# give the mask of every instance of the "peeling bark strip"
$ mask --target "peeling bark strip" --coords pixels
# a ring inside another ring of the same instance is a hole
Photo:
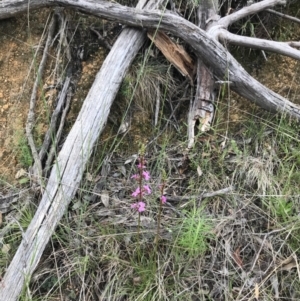
[[[164,55],[169,62],[173,64],[182,75],[187,76],[190,80],[193,85],[194,69],[194,63],[192,59],[182,46],[177,44],[170,39],[164,32],[159,31],[155,32],[154,30],[149,30],[147,36],[152,40],[155,45]]]
[[[265,0],[242,9],[217,21],[217,25],[210,28],[208,33],[181,17],[169,11],[151,11],[125,7],[115,3],[99,0],[29,0],[2,0],[0,3],[0,19],[10,17],[18,13],[27,12],[29,7],[31,10],[43,7],[59,5],[63,6],[72,7],[86,13],[111,20],[115,20],[131,26],[146,28],[157,28],[159,25],[159,30],[168,31],[182,39],[194,49],[197,56],[201,58],[205,64],[213,69],[215,77],[219,80],[224,80],[232,82],[231,89],[242,96],[269,111],[285,113],[300,120],[300,106],[294,104],[285,98],[267,88],[248,74],[245,70],[225,48],[214,37],[218,36],[219,30],[246,16],[280,4],[286,4],[286,0]]]
[[[0,284],[0,301],[14,301],[18,299],[26,279],[26,285],[27,285],[57,224],[63,215],[68,205],[76,192],[83,175],[86,164],[91,154],[94,145],[104,127],[107,120],[111,105],[117,93],[128,68],[146,39],[146,35],[144,31],[127,28],[123,30],[104,62],[85,100],[78,117],[67,138],[61,151],[58,156],[56,164],[53,168],[46,188],[39,206],[27,230],[23,234],[23,238],[19,247]],[[141,0],[139,4],[142,8],[145,0]],[[153,5],[154,1],[150,1],[150,5]]]

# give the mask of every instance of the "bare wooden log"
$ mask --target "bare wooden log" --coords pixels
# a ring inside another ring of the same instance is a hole
[[[17,300],[25,281],[27,285],[58,222],[61,218],[74,195],[82,178],[85,167],[90,156],[94,145],[100,134],[107,120],[110,108],[124,77],[126,72],[146,38],[145,32],[141,30],[130,29],[126,28],[122,32],[104,62],[85,100],[82,108],[77,119],[68,136],[52,170],[40,204],[28,228],[24,234],[20,245],[0,284],[0,301],[13,301]],[[141,0],[139,4],[142,7],[145,2]],[[151,5],[155,1],[150,1]]]
[[[19,13],[32,9],[36,9],[45,6],[61,5],[75,8],[83,12],[105,18],[118,21],[131,26],[151,28],[156,28],[158,25],[161,30],[169,31],[176,36],[181,38],[191,46],[206,65],[211,67],[217,80],[224,80],[232,82],[231,89],[237,93],[267,110],[273,112],[281,112],[300,119],[300,106],[294,104],[285,98],[267,88],[248,74],[245,70],[225,48],[216,40],[211,35],[211,30],[207,33],[181,17],[169,11],[155,11],[141,10],[122,6],[116,3],[99,0],[95,1],[89,0],[31,0],[29,5],[29,0],[4,0],[0,2],[0,19]],[[272,7],[273,5],[286,4],[286,0],[265,0],[261,2],[259,7],[255,6],[256,11]],[[228,21],[230,22],[239,19],[242,15],[241,13],[234,18]],[[215,31],[219,28],[214,25]],[[247,13],[254,13],[251,10]]]

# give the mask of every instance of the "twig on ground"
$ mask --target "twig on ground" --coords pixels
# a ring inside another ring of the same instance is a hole
[[[9,211],[12,205],[18,201],[18,197],[20,193],[19,192],[15,192],[17,193],[10,194],[3,196],[1,194],[0,199],[0,209],[1,213],[5,213]]]
[[[172,201],[176,202],[181,201],[191,200],[192,199],[201,201],[203,198],[207,198],[225,194],[232,193],[233,189],[234,191],[234,186],[229,186],[229,187],[221,189],[216,191],[205,193],[199,195],[181,196],[169,196],[168,195],[167,200],[172,202]]]
[[[71,79],[69,75],[67,75],[62,89],[59,95],[57,105],[53,113],[52,114],[50,124],[45,136],[39,155],[40,160],[42,161],[47,153],[49,146],[51,143],[55,143],[54,138],[54,136],[56,125],[59,115],[61,112],[65,103],[65,101],[69,87]]]
[[[34,161],[34,165],[32,169],[32,174],[33,178],[37,181],[41,188],[43,188],[42,171],[42,164],[36,148],[32,132],[34,125],[35,115],[34,111],[36,103],[38,88],[41,83],[41,79],[43,75],[44,69],[47,61],[49,48],[51,44],[54,34],[56,22],[56,17],[54,14],[50,22],[47,39],[44,48],[43,54],[37,73],[32,92],[30,101],[30,105],[26,125],[26,134],[27,138],[32,154]]]
[[[186,216],[185,215],[174,207],[173,205],[168,202],[166,202],[166,205],[174,212],[179,216],[182,217]]]
[[[159,113],[160,109],[160,89],[159,85],[156,89],[156,100],[155,113],[154,126],[157,126],[158,122]]]
[[[45,166],[45,174],[47,174],[50,169],[54,157],[56,153],[57,148],[57,144],[60,140],[62,133],[66,117],[68,111],[70,106],[72,95],[73,97],[72,89],[69,85],[66,97],[65,107],[62,113],[59,126],[55,137],[53,137],[53,139],[50,151],[48,155],[47,160]]]
[[[91,27],[90,26],[90,30],[95,33],[98,37],[98,38],[104,45],[108,50],[111,50],[112,46],[109,43],[95,28]]]
[[[44,168],[43,173],[46,177],[52,163],[57,149],[57,145],[60,140],[62,133],[67,113],[69,109],[72,95],[73,95],[74,79],[73,80],[74,71],[74,67],[73,69],[74,62],[72,59],[70,44],[68,40],[67,30],[67,26],[69,19],[59,10],[57,8],[55,12],[60,22],[59,35],[59,45],[57,49],[56,60],[55,68],[53,72],[57,75],[57,78],[60,78],[60,74],[58,74],[59,66],[61,65],[60,61],[62,49],[66,57],[68,63],[65,72],[64,71],[65,77],[62,86],[62,88],[57,99],[57,104],[55,109],[52,114],[50,124],[47,133],[46,133],[42,147],[39,153],[40,159],[42,161],[46,159],[45,167]],[[60,122],[58,127],[57,124],[60,116]],[[70,37],[71,40],[73,37]]]

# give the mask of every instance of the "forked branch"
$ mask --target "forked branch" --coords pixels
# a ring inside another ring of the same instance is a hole
[[[216,40],[207,33],[195,25],[181,17],[169,11],[151,11],[125,7],[118,4],[106,1],[78,0],[30,0],[2,0],[0,10],[0,20],[13,14],[20,13],[28,10],[28,6],[31,10],[47,6],[53,6],[58,5],[70,7],[95,16],[118,21],[131,26],[146,28],[156,28],[159,26],[160,30],[168,31],[180,38],[190,45],[198,56],[209,66],[214,70],[215,77],[219,80],[229,80],[233,83],[231,87],[235,92],[257,104],[267,110],[274,112],[283,112],[300,119],[300,107],[267,88],[248,74],[244,69],[227,50]],[[267,3],[269,7],[273,5],[287,3],[283,0],[266,0],[259,3]]]
[[[295,59],[300,60],[300,51],[292,47],[300,47],[300,42],[279,42],[262,39],[255,38],[242,36],[230,33],[227,30],[221,29],[218,35],[219,39],[225,42],[241,46],[268,51],[279,54],[287,56]]]
[[[225,17],[218,21],[218,25],[222,25],[224,28],[228,28],[228,26],[248,16],[255,14],[264,10],[269,9],[277,5],[284,5],[286,4],[286,0],[263,0],[263,1],[255,3],[251,5],[244,7],[241,9]]]

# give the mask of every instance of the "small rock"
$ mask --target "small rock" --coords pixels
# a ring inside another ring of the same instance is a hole
[[[22,169],[18,170],[18,171],[15,176],[15,179],[18,179],[24,176],[27,176],[27,171],[25,169]]]

